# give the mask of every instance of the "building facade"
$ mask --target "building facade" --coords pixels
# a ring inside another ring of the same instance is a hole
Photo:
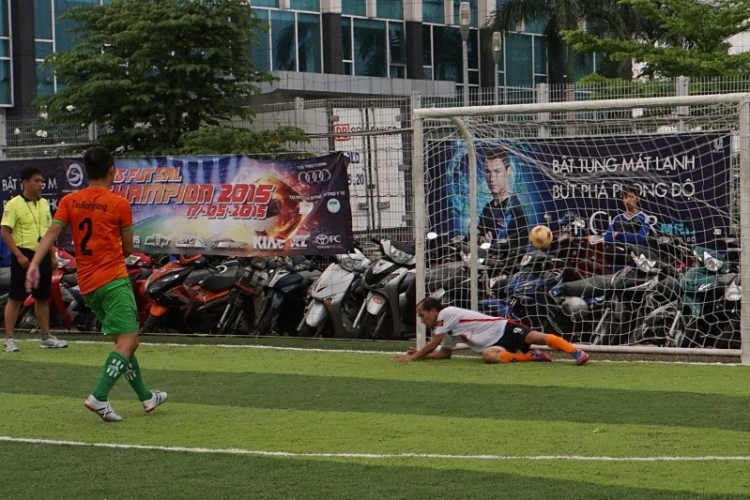
[[[418,91],[428,94],[470,90],[495,86],[530,87],[547,81],[546,41],[540,26],[530,24],[505,34],[496,80],[495,61],[480,29],[505,0],[471,0],[471,26],[467,40],[468,83],[464,81],[462,40],[459,25],[459,0],[248,0],[253,12],[268,25],[269,30],[257,33],[260,43],[249,48],[253,59],[260,69],[271,72],[280,79],[276,84],[263,87],[266,92],[278,91],[310,95],[403,94]],[[110,0],[0,0],[0,105],[8,117],[20,118],[34,116],[33,101],[36,97],[55,92],[60,84],[42,63],[50,53],[71,48],[73,40],[69,24],[57,19],[76,6],[106,4]]]

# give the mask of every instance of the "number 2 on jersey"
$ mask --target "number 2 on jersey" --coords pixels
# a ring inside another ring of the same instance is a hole
[[[91,255],[93,254],[92,250],[87,248],[87,246],[92,235],[92,230],[93,224],[92,219],[87,217],[82,220],[77,228],[85,233],[81,241],[81,250],[84,255]]]

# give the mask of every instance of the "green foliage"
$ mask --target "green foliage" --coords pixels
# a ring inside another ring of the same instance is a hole
[[[304,131],[300,128],[288,126],[283,126],[275,129],[256,132],[245,129],[222,127],[205,127],[183,134],[181,138],[178,153],[185,155],[216,154],[241,154],[272,159],[289,159],[307,157],[308,154],[290,150],[287,145],[291,144],[308,143],[309,141]]]
[[[84,123],[97,122],[103,132],[98,141],[106,147],[121,152],[157,153],[177,147],[182,133],[199,129],[202,124],[215,124],[232,116],[246,117],[250,113],[236,104],[259,90],[258,83],[272,80],[270,74],[257,72],[249,57],[254,29],[263,26],[249,8],[247,0],[114,0],[103,6],[80,6],[70,10],[63,18],[75,22],[76,44],[71,51],[52,54],[44,63],[52,67],[63,85],[58,93],[38,99],[36,104],[45,108],[52,122]]]
[[[750,52],[730,54],[727,39],[748,29],[750,16],[750,0],[716,0],[709,2],[701,0],[621,0],[620,4],[629,7],[642,18],[641,30],[623,37],[609,32],[596,34],[580,30],[563,31],[563,38],[577,51],[583,53],[604,52],[610,60],[618,62],[634,61],[643,64],[641,76],[652,77],[711,77],[747,74],[750,70]]]

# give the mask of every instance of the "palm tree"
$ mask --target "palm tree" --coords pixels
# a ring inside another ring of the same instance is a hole
[[[633,15],[629,7],[620,5],[614,0],[508,0],[489,21],[487,27],[494,31],[514,31],[520,22],[526,20],[546,20],[544,34],[547,39],[549,70],[549,84],[574,83],[576,64],[581,59],[561,38],[561,31],[580,29],[584,20],[589,29],[599,34],[614,33],[621,35],[634,33],[642,28],[638,17]],[[629,67],[622,65],[605,66],[610,76],[622,76],[630,71]]]

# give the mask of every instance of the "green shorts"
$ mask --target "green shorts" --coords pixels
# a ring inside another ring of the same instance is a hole
[[[139,332],[139,324],[136,305],[131,282],[128,278],[118,278],[90,293],[84,295],[85,302],[93,311],[102,323],[102,332],[106,335],[114,335],[135,333]]]

